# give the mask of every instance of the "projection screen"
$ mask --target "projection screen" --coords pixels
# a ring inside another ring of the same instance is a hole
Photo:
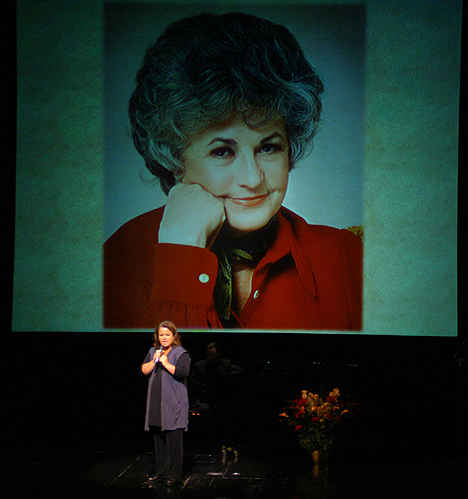
[[[457,334],[456,260],[458,135],[461,35],[461,2],[394,1],[352,2],[219,2],[214,3],[164,2],[18,2],[18,116],[15,255],[13,302],[13,331],[104,331],[102,288],[103,242],[128,220],[166,203],[158,183],[151,182],[128,132],[127,104],[145,49],[170,21],[199,12],[247,12],[286,25],[294,34],[325,83],[322,123],[311,154],[291,172],[285,205],[310,223],[340,228],[363,226],[363,330],[345,334],[452,336]],[[297,333],[340,333],[344,330],[300,330]],[[274,328],[254,331],[285,332]]]

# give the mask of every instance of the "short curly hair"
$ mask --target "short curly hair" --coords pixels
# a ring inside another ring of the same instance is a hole
[[[290,145],[290,168],[311,149],[312,140],[317,132],[322,108],[321,98],[324,88],[322,80],[307,60],[297,40],[287,28],[258,17],[241,13],[231,13],[219,15],[205,13],[195,16],[178,20],[167,27],[155,44],[149,47],[136,77],[136,87],[129,101],[129,114],[133,140],[149,171],[159,178],[163,190],[166,194],[184,175],[184,167],[181,159],[190,134],[224,123],[239,114],[250,127],[259,127],[280,118],[284,121]]]

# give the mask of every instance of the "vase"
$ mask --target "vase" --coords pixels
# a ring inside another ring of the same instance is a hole
[[[310,453],[311,457],[314,464],[324,464],[328,463],[329,456],[329,452],[325,450],[321,449],[310,451]]]

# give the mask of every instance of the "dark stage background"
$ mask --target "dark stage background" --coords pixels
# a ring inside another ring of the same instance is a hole
[[[466,392],[466,361],[456,361],[456,356],[466,360],[467,353],[462,338],[388,337],[369,337],[338,335],[199,334],[184,333],[183,345],[191,354],[193,362],[204,359],[208,342],[217,341],[224,357],[245,368],[245,375],[231,380],[225,391],[234,408],[232,426],[238,429],[238,442],[275,448],[278,442],[294,438],[288,428],[279,424],[278,415],[287,402],[304,388],[315,391],[324,386],[353,394],[363,411],[350,433],[345,447],[355,455],[372,455],[377,459],[420,460],[449,459],[464,456],[466,449],[465,415],[467,411]],[[149,437],[143,430],[147,379],[138,370],[152,341],[149,334],[17,333],[4,335],[2,353],[3,406],[2,455],[60,452],[69,457],[91,449],[97,452],[111,449],[118,452],[141,447],[151,449]],[[188,441],[198,438],[196,421],[187,434]]]

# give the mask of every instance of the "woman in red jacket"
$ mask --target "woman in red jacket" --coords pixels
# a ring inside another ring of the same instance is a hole
[[[267,330],[360,330],[361,325],[362,251],[360,240],[348,231],[311,225],[282,206],[288,184],[289,172],[311,146],[319,124],[323,83],[307,60],[294,36],[284,27],[250,15],[232,13],[221,15],[204,14],[179,21],[169,26],[153,47],[148,50],[136,80],[137,86],[130,100],[129,111],[134,142],[149,169],[159,180],[168,197],[165,207],[146,213],[122,226],[105,244],[105,301],[104,326],[121,328],[150,328],[166,317],[185,329],[244,328]]]

